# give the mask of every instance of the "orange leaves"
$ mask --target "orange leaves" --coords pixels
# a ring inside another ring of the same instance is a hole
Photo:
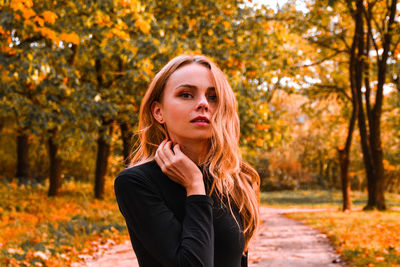
[[[400,238],[398,238],[399,221],[397,212],[386,212],[384,213],[376,211],[366,212],[357,211],[352,213],[332,212],[327,212],[308,214],[294,214],[290,216],[304,221],[319,229],[331,236],[337,249],[352,266],[397,266],[392,264],[396,263],[396,259],[400,256],[400,251],[396,249],[400,244]],[[384,262],[387,265],[380,265]]]
[[[256,128],[259,130],[266,130],[270,128],[270,125],[264,124],[265,125],[256,124]]]
[[[226,44],[231,45],[234,43],[233,40],[227,37],[224,37],[224,40]]]
[[[395,57],[400,58],[398,57],[400,54],[400,44],[399,42],[394,50],[394,57],[397,58]]]
[[[54,24],[56,20],[58,17],[54,12],[50,11],[45,11],[42,13],[42,17],[43,17],[45,22],[47,22],[51,24]]]
[[[16,49],[13,48],[8,46],[3,46],[0,48],[0,52],[1,51],[10,55],[15,55],[16,53]]]
[[[148,24],[150,23],[141,18],[140,18],[135,21],[135,26],[139,28],[143,33],[148,34],[151,28],[150,24]]]
[[[131,1],[129,0],[120,0],[120,5],[123,7],[128,7],[131,3]]]
[[[37,15],[36,14],[32,9],[25,9],[21,10],[23,16],[25,20],[26,20],[32,17],[33,16]]]
[[[62,81],[63,83],[63,84],[67,85],[68,83],[68,77],[64,77]]]
[[[127,7],[137,6],[138,2],[137,0],[120,0],[119,3],[121,6],[126,8]]]
[[[262,139],[258,138],[256,142],[256,144],[258,147],[262,147],[264,142],[263,141]]]
[[[10,2],[10,7],[15,11],[20,11],[25,19],[28,19],[37,14],[30,8],[33,6],[33,2],[30,0],[14,0]]]
[[[80,40],[78,35],[76,33],[72,32],[73,33],[61,33],[59,37],[60,40],[71,43],[77,45],[79,44],[79,40]]]
[[[194,19],[192,19],[188,21],[188,25],[191,30],[196,23],[196,20]]]
[[[33,18],[33,21],[37,23],[40,27],[43,27],[44,25],[44,21],[45,23],[44,19],[40,18],[42,17],[36,16]]]
[[[225,29],[229,29],[230,27],[230,23],[227,21],[223,21],[223,24]]]
[[[46,27],[41,27],[43,28],[36,28],[35,31],[40,33],[43,36],[55,42],[59,42],[58,41],[57,33],[51,29]]]
[[[19,3],[23,5],[27,8],[29,8],[33,7],[33,1],[31,0],[15,0],[11,2],[14,3]]]

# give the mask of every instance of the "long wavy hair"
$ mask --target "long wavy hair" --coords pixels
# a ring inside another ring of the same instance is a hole
[[[139,115],[138,148],[134,151],[129,167],[153,160],[158,146],[168,134],[164,127],[152,116],[151,106],[154,101],[160,101],[168,78],[178,69],[187,64],[200,64],[210,69],[215,86],[218,102],[216,110],[211,118],[212,134],[210,141],[210,148],[203,166],[206,166],[209,173],[214,179],[211,187],[210,194],[215,190],[221,201],[226,197],[230,211],[233,215],[231,204],[233,202],[238,209],[242,220],[245,243],[244,252],[248,250],[248,245],[259,224],[259,191],[260,179],[258,173],[248,164],[242,160],[239,145],[240,126],[237,102],[232,89],[222,71],[207,57],[199,55],[182,55],[171,60],[155,75],[142,101]]]

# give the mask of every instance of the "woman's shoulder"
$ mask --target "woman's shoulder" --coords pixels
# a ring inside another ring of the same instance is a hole
[[[116,178],[115,182],[117,183],[130,181],[141,182],[150,182],[152,177],[159,174],[160,170],[161,171],[158,165],[155,161],[156,160],[152,160],[130,167],[126,168],[119,173]]]

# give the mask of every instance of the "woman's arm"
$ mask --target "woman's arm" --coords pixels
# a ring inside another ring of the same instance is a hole
[[[191,195],[187,197],[185,205],[185,216],[182,224],[178,221],[172,212],[165,204],[159,191],[149,178],[138,172],[133,173],[122,172],[115,180],[115,191],[119,207],[121,212],[125,218],[128,227],[140,241],[149,253],[162,264],[165,266],[213,266],[214,242],[212,216],[212,200],[209,196],[203,195]]]

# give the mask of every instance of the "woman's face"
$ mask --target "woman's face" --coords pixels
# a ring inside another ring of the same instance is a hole
[[[211,125],[211,117],[215,111],[218,102],[211,72],[207,67],[197,63],[191,63],[176,70],[169,78],[165,86],[161,102],[154,102],[152,105],[152,111],[153,115],[158,122],[165,124],[170,138],[174,142],[179,143],[196,140],[203,141],[210,138],[212,134]]]

